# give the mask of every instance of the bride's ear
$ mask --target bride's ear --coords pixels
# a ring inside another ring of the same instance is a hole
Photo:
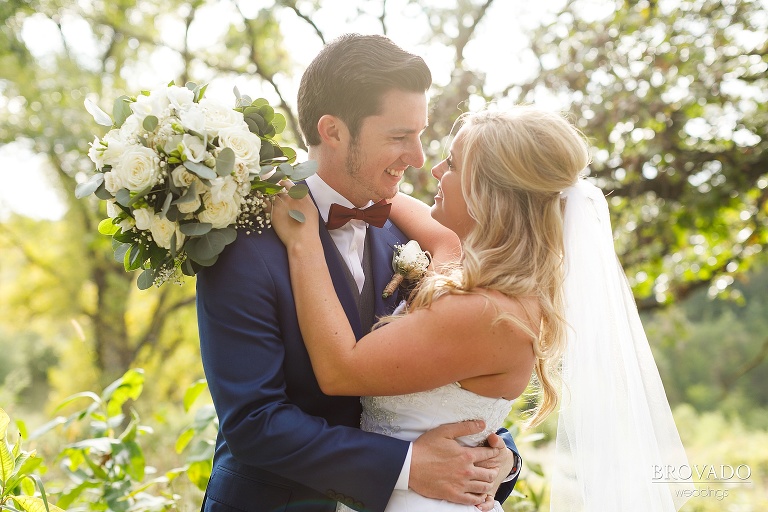
[[[333,115],[325,114],[318,120],[317,129],[322,143],[332,147],[337,147],[341,144],[346,142],[349,138],[349,131],[345,123],[339,118]]]

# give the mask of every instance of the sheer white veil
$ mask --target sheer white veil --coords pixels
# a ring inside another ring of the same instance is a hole
[[[567,344],[563,359],[563,389],[556,444],[556,468],[552,483],[551,512],[671,512],[680,508],[695,487],[688,481],[668,481],[668,467],[676,468],[675,475],[688,463],[628,282],[615,252],[607,202],[602,191],[583,178],[561,194],[566,199],[564,227],[565,250],[565,276],[564,289],[567,330]]]

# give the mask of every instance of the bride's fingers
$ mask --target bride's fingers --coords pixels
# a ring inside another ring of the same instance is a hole
[[[290,190],[295,184],[292,180],[286,178],[279,181],[278,184],[279,185],[283,186],[286,190]]]
[[[485,494],[484,498],[480,497],[484,501],[475,507],[482,512],[490,512],[494,510],[495,504],[494,497],[490,494]]]

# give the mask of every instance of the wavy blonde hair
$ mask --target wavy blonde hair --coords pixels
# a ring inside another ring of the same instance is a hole
[[[558,404],[557,376],[560,357],[565,347],[565,329],[563,296],[563,213],[560,192],[574,184],[589,162],[589,148],[583,135],[560,115],[527,106],[519,106],[507,111],[486,111],[465,114],[456,122],[462,124],[463,149],[460,165],[463,192],[469,214],[477,223],[463,241],[463,256],[457,267],[447,275],[436,275],[424,280],[411,297],[410,309],[425,308],[443,294],[481,293],[480,290],[495,290],[509,297],[536,298],[538,312],[534,312],[521,301],[528,318],[518,318],[500,311],[495,321],[510,320],[530,334],[536,359],[534,369],[541,397],[528,422],[531,426],[539,424]],[[532,328],[539,316],[541,322],[537,333]]]

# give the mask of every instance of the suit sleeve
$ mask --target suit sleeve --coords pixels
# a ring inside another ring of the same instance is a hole
[[[507,499],[514,489],[520,473],[522,463],[522,459],[520,456],[511,433],[507,429],[503,428],[496,432],[503,440],[509,450],[513,451],[518,461],[518,465],[512,470],[513,478],[501,484],[495,496],[495,500],[503,503]]]
[[[203,364],[220,423],[220,431],[234,457],[241,463],[259,468],[298,482],[326,495],[333,491],[352,497],[370,510],[384,509],[400,472],[408,449],[407,442],[345,426],[331,426],[322,418],[307,414],[290,400],[286,388],[284,330],[290,328],[284,322],[295,322],[295,310],[289,284],[276,282],[273,273],[281,270],[279,262],[285,261],[284,272],[288,275],[287,260],[282,246],[271,231],[259,236],[242,236],[224,251],[215,265],[202,270],[197,278],[198,317]]]

